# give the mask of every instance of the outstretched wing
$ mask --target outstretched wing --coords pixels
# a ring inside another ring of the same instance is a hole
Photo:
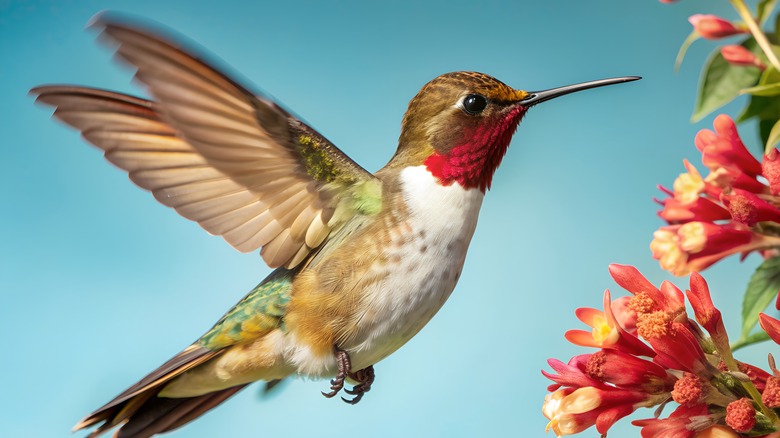
[[[158,201],[173,208],[183,216],[197,222],[211,234],[219,235],[239,251],[248,252],[261,248],[262,257],[270,267],[294,267],[325,239],[330,232],[353,214],[375,214],[381,206],[381,185],[376,177],[358,165],[321,135],[271,101],[253,94],[202,60],[154,32],[101,17],[96,20],[106,38],[116,44],[118,56],[137,68],[136,78],[146,86],[153,97],[152,101],[106,91],[73,86],[46,86],[33,89],[38,101],[55,107],[56,117],[79,130],[87,140],[104,150],[107,159],[127,172],[137,185],[152,192]]]

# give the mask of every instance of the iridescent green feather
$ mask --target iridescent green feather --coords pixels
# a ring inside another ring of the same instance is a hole
[[[329,194],[330,198],[334,200],[330,207],[336,210],[334,223],[339,223],[356,214],[371,215],[377,214],[381,210],[382,202],[381,181],[358,165],[326,139],[307,126],[297,123],[292,126],[295,137],[295,147],[300,161],[308,176],[322,184],[322,191]]]
[[[283,317],[287,303],[289,302],[294,271],[281,268],[274,271],[231,309],[205,334],[196,343],[211,350],[218,349],[255,339],[276,328],[283,328]]]

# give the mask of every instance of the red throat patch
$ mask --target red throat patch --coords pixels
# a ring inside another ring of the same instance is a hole
[[[506,152],[513,135],[520,121],[528,109],[520,106],[506,114],[496,125],[480,124],[475,129],[464,132],[462,138],[462,144],[456,145],[445,155],[436,152],[426,159],[423,163],[431,174],[439,180],[440,184],[447,186],[457,182],[466,189],[479,188],[483,193],[491,187],[492,178]]]

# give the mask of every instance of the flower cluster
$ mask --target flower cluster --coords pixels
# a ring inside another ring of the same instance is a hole
[[[743,33],[747,33],[747,31],[743,26],[738,26],[727,20],[717,16],[709,14],[695,14],[688,19],[693,28],[702,38],[709,39],[719,39]]]
[[[707,283],[697,272],[690,276],[690,288],[685,294],[669,281],[656,288],[632,266],[610,265],[610,272],[615,281],[633,295],[612,300],[609,291],[604,292],[604,311],[587,308],[577,309],[576,316],[591,327],[592,331],[573,330],[566,333],[566,338],[574,344],[598,348],[597,352],[575,356],[566,363],[553,359],[547,361],[554,372],[542,372],[551,381],[542,411],[549,420],[548,429],[560,436],[574,434],[594,426],[604,435],[615,422],[642,407],[659,407],[654,418],[634,421],[633,425],[641,426],[643,437],[697,438],[710,436],[736,437],[740,434],[763,436],[780,430],[780,420],[775,409],[780,408],[780,376],[770,355],[771,374],[753,365],[736,361],[732,354],[720,311],[713,304]],[[776,342],[780,341],[780,322],[762,313],[761,324]],[[665,418],[661,418],[661,410],[672,401],[677,407]],[[686,295],[694,314],[695,321],[688,316],[685,305]]]
[[[745,24],[735,23],[721,17],[710,14],[696,14],[689,17],[688,20],[694,30],[694,34],[702,38],[710,40],[718,40],[737,35],[748,34],[751,32]],[[738,66],[743,66],[756,67],[762,70],[766,68],[763,62],[752,52],[743,46],[739,45],[726,45],[721,47],[720,51],[724,59],[731,64]],[[675,0],[661,0],[662,3],[671,3]]]
[[[710,171],[705,177],[688,161],[683,161],[687,171],[674,180],[673,190],[659,187],[668,197],[657,201],[664,207],[658,215],[669,223],[655,232],[650,247],[654,258],[658,259],[662,268],[680,276],[704,269],[727,256],[740,253],[744,256],[753,251],[760,250],[767,251],[780,245],[780,162],[778,150],[774,149],[759,162],[745,147],[731,118],[721,114],[714,120],[714,131],[702,130],[696,136],[695,143],[702,156],[702,162]]]

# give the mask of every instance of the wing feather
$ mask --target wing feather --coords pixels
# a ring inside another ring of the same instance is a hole
[[[197,222],[208,232],[221,236],[239,251],[248,252],[261,248],[263,259],[272,267],[297,265],[351,214],[372,214],[376,212],[353,207],[380,203],[381,185],[378,179],[355,163],[323,137],[268,99],[253,94],[188,50],[153,31],[112,19],[103,15],[95,21],[103,29],[102,38],[116,46],[117,57],[136,68],[136,77],[154,97],[153,101],[101,90],[69,86],[50,86],[33,89],[39,102],[55,107],[56,117],[81,131],[85,139],[102,149],[109,161],[128,172],[131,180],[154,195],[156,199],[185,217]],[[373,184],[377,189],[364,191],[365,184]],[[350,210],[336,215],[337,208]]]

